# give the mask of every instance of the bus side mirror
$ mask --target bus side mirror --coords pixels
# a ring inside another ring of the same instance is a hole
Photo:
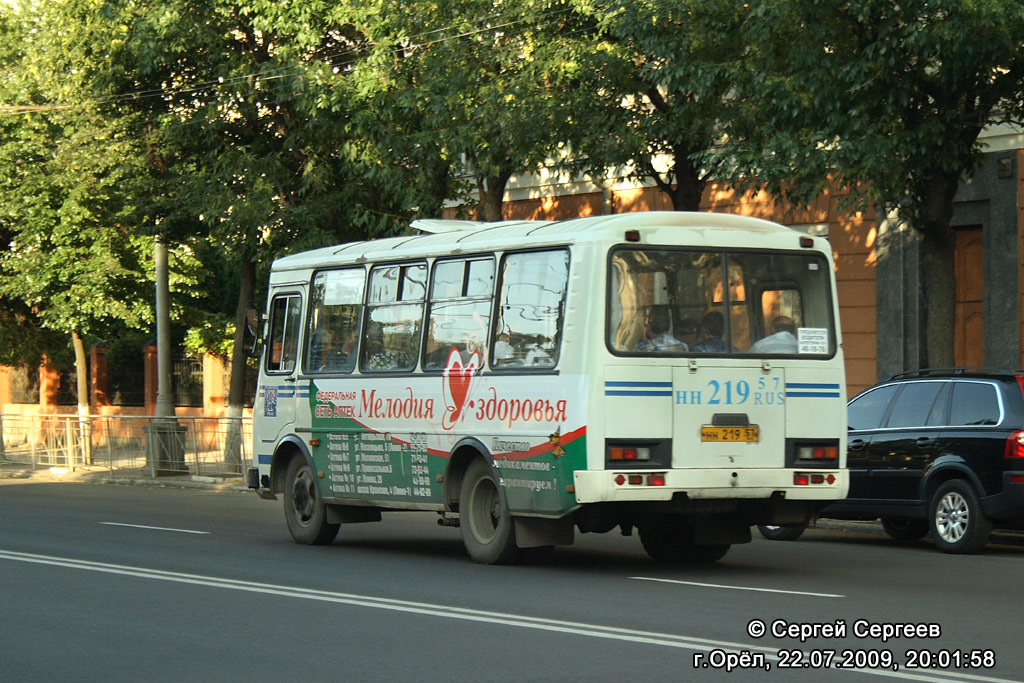
[[[245,319],[245,327],[243,339],[243,345],[248,356],[254,358],[259,357],[262,345],[261,331],[262,327],[261,315],[258,309],[254,306],[250,305],[246,312]]]

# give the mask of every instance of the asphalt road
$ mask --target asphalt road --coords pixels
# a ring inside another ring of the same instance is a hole
[[[287,533],[279,505],[245,493],[130,486],[5,481],[0,488],[0,678],[12,681],[575,681],[710,680],[733,681],[1024,680],[1024,648],[1020,647],[1023,545],[990,545],[983,555],[964,557],[939,554],[928,541],[905,547],[875,534],[818,529],[791,543],[762,541],[736,547],[718,564],[668,568],[649,562],[635,537],[578,535],[576,546],[558,550],[545,564],[510,567],[477,566],[466,559],[457,529],[437,527],[433,513],[393,513],[380,523],[347,526],[331,547],[294,545]]]

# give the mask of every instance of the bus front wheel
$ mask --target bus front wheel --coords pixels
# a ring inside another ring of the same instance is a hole
[[[313,545],[323,545],[331,543],[337,535],[341,525],[327,522],[326,506],[320,496],[314,472],[304,458],[298,455],[291,458],[286,471],[284,497],[284,509],[287,526],[294,540],[299,543]]]
[[[516,545],[513,520],[508,510],[496,476],[488,463],[483,458],[476,458],[467,469],[461,487],[459,500],[460,524],[464,544],[471,560],[484,564],[509,564],[518,561],[523,553]]]

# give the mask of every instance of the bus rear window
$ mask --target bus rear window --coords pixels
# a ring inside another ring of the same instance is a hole
[[[608,346],[614,353],[626,355],[673,355],[696,354],[776,356],[833,356],[835,341],[828,263],[819,253],[619,248],[610,258]]]

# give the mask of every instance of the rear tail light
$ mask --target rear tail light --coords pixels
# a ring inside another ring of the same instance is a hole
[[[610,461],[650,461],[650,448],[642,447],[610,447],[608,457]]]
[[[797,447],[797,461],[816,462],[838,461],[838,447],[833,445],[826,446],[818,445],[803,445]]]
[[[1007,439],[1004,456],[1006,458],[1024,458],[1024,430],[1022,430],[1010,435]]]
[[[836,478],[833,474],[807,473],[795,472],[793,482],[795,486],[822,485],[831,485],[835,483]]]
[[[662,487],[666,486],[666,473],[649,473],[645,474],[637,473],[631,473],[627,474],[619,473],[613,479],[614,483],[619,486],[625,485],[636,486],[658,486]]]

